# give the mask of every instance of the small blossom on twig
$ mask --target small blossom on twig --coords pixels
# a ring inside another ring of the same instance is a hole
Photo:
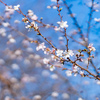
[[[68,21],[63,22],[65,21],[60,21],[62,22],[58,21],[57,24],[59,24],[61,28],[67,28],[68,27],[67,22]]]
[[[36,47],[37,52],[38,51],[41,49],[44,51],[44,50],[46,47],[44,43],[44,42],[40,44]]]
[[[18,6],[14,6],[14,10],[19,10],[20,5],[16,5]]]
[[[95,51],[96,50],[93,46],[93,44],[89,44],[88,49],[91,51]]]

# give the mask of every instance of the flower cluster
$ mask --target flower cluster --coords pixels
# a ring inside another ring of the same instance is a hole
[[[57,49],[56,53],[57,55],[57,56],[67,59],[69,57],[74,55],[73,51],[72,50],[68,50],[67,52],[67,50],[63,51],[64,50]]]

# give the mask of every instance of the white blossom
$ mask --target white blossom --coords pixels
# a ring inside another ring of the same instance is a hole
[[[10,38],[9,41],[11,43],[16,43],[16,40],[14,38]]]
[[[78,99],[79,100],[83,100],[80,96]]]
[[[54,29],[55,31],[59,31],[60,29],[60,27],[55,26]]]
[[[55,67],[52,65],[50,65],[50,71],[54,71]]]
[[[33,16],[34,14],[32,10],[28,10],[28,16]]]
[[[33,100],[41,100],[42,97],[39,95],[35,95],[33,98]]]
[[[36,47],[37,52],[38,51],[41,49],[44,51],[44,50],[46,47],[44,43],[44,42],[40,44]]]
[[[72,76],[72,71],[68,70],[65,72],[67,76]]]
[[[44,77],[48,77],[50,74],[48,70],[44,70],[43,69],[42,74]]]
[[[58,92],[54,91],[55,92],[52,92],[51,96],[54,97],[58,97],[59,96]]]
[[[89,44],[88,49],[91,51],[95,51],[96,50],[93,46],[93,44]]]
[[[20,5],[16,5],[18,6],[14,6],[14,10],[19,10]]]
[[[43,61],[44,64],[48,64],[50,60],[46,58],[44,58]]]
[[[63,52],[63,50],[57,49],[56,54],[57,52],[57,56],[62,56]]]
[[[16,69],[15,70],[19,69],[19,65],[15,63],[11,65],[12,69]]]
[[[67,59],[67,57],[73,56],[74,54],[72,50],[68,50],[68,53],[67,50],[65,50],[64,54],[64,58]]]
[[[19,20],[15,20],[14,23],[18,23],[17,24],[21,22]]]
[[[8,27],[10,24],[8,22],[4,22],[2,24],[4,27]]]
[[[80,71],[80,75],[83,75],[84,73],[84,71]]]
[[[52,6],[47,6],[48,9],[52,8],[50,7]]]
[[[59,21],[56,23],[59,24],[61,28],[67,28],[68,27],[67,22],[66,20],[65,22],[63,21],[61,22]]]
[[[37,20],[39,18],[35,15],[34,15],[30,18],[33,20]]]
[[[53,79],[58,79],[58,75],[56,74],[52,74],[51,77]]]
[[[62,95],[63,99],[69,99],[69,94],[67,93],[63,93]]]
[[[94,21],[99,22],[100,22],[100,18],[94,18]]]

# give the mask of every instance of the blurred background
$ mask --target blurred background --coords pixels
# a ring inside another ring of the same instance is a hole
[[[100,81],[99,81],[85,77],[85,78],[78,75],[75,77],[74,75],[69,77],[64,73],[66,72],[61,69],[62,68],[56,68],[52,73],[46,65],[44,65],[42,59],[45,58],[49,58],[49,55],[47,55],[43,54],[43,51],[36,51],[36,49],[37,45],[34,43],[30,43],[29,40],[38,40],[41,44],[41,42],[45,42],[47,47],[48,46],[49,46],[41,37],[36,34],[38,33],[33,30],[27,31],[29,30],[25,28],[25,23],[22,22],[22,18],[24,18],[23,16],[15,11],[13,14],[9,15],[5,9],[5,7],[1,2],[0,5],[0,100],[100,100]],[[3,0],[3,2],[10,6],[10,5],[14,6],[18,4],[20,5],[20,8],[24,14],[27,14],[28,10],[32,10],[34,13],[38,18],[38,20],[41,20],[41,17],[43,23],[57,26],[57,22],[60,21],[57,10],[57,9],[52,7],[56,5],[56,2],[54,0]],[[67,4],[70,8],[77,21],[83,32],[84,36],[86,36],[87,29],[88,25],[89,14],[90,12],[91,2],[92,0],[66,0]],[[91,27],[89,37],[89,42],[94,44],[95,49],[96,47],[96,52],[94,53],[95,57],[93,61],[98,70],[100,69],[100,57],[99,59],[100,51],[99,53],[100,45],[100,20],[98,21],[93,20],[100,17],[100,5],[99,0],[94,0],[98,4],[95,4],[94,9],[99,11],[95,11],[92,16]],[[52,28],[44,27],[40,24],[38,24],[41,33],[57,47],[57,48],[65,50],[66,49],[65,44],[64,34],[58,31],[56,31]],[[63,21],[67,21],[69,26],[67,30],[67,34],[81,43],[85,42],[81,39],[74,21],[73,20],[69,15],[69,11],[65,6],[62,0],[62,2],[60,2],[62,10],[60,15],[63,15]],[[69,38],[69,48],[73,50],[83,49],[86,48],[73,40],[73,39]],[[80,64],[85,67],[87,63],[87,58],[84,58],[84,63]],[[95,71],[90,65],[90,70],[95,73]],[[69,64],[65,64],[66,67],[70,67],[72,66],[68,63]],[[8,21],[9,24],[11,25],[8,27],[6,26]],[[49,9],[48,10],[48,6],[53,6]]]

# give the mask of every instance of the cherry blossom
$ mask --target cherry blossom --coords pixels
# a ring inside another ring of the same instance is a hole
[[[57,52],[57,56],[62,56],[63,52],[63,50],[57,49],[56,54]]]
[[[72,71],[68,70],[65,72],[67,76],[72,76]]]
[[[96,50],[93,46],[93,44],[89,44],[88,49],[91,51],[95,51]]]
[[[50,71],[53,71],[55,68],[53,65],[50,65]]]
[[[51,96],[56,97],[60,96],[59,95],[58,92],[54,91],[55,92],[52,92]]]
[[[50,60],[46,58],[44,58],[43,61],[44,64],[48,64]]]
[[[20,5],[16,5],[18,6],[14,6],[14,10],[19,10]]]
[[[68,50],[68,53],[67,50],[65,50],[64,54],[64,58],[67,59],[67,57],[73,56],[74,54],[72,50]]]
[[[67,28],[68,27],[67,22],[68,21],[63,22],[65,21],[60,21],[62,22],[58,21],[57,24],[60,24],[58,25],[62,28]]]
[[[44,50],[46,47],[44,43],[44,42],[40,44],[36,47],[37,52],[38,51],[41,49],[44,51]]]
[[[61,30],[60,29],[60,27],[55,26],[54,30],[57,31]]]

